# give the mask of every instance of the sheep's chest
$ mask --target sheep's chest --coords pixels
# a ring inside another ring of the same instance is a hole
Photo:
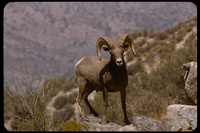
[[[113,75],[110,73],[105,73],[103,77],[103,83],[106,88],[108,91],[109,92],[115,92],[119,91],[124,88],[126,88],[126,87],[128,83],[128,77],[125,75]]]

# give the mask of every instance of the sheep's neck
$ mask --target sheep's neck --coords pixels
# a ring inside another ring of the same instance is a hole
[[[112,75],[120,76],[125,75],[125,77],[127,73],[126,66],[124,60],[122,61],[124,62],[122,66],[120,67],[119,68],[116,64],[116,62],[115,62],[111,59],[110,58],[109,65],[109,69]]]
[[[125,63],[120,67],[117,66],[115,62],[111,59],[110,59],[107,65],[109,65],[105,68],[108,68],[104,71],[103,82],[109,92],[113,92],[120,91],[121,89],[126,87],[128,82],[128,78],[127,71]]]

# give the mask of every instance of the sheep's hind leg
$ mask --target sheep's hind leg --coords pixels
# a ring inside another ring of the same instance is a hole
[[[78,97],[77,95],[76,101],[78,104],[79,112],[80,114],[79,115],[82,120],[87,120],[87,117],[83,109],[82,105],[82,101],[83,95],[85,91],[85,89],[88,89],[86,87],[87,81],[83,79],[81,81],[79,78],[79,90]]]
[[[90,114],[92,114],[96,117],[99,117],[99,114],[93,109],[88,100],[88,96],[92,91],[93,93],[93,91],[90,87],[88,91],[84,93],[83,98],[84,101],[90,110]],[[89,86],[88,85],[88,87],[89,87]]]
[[[106,88],[104,88],[103,92],[104,106],[104,112],[102,117],[101,124],[107,124],[106,111],[107,111],[108,101],[108,92]]]

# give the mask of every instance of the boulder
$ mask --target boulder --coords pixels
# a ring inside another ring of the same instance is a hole
[[[191,62],[183,64],[182,68],[185,70],[186,70],[184,78],[185,82],[185,90],[189,98],[193,100],[196,105],[197,103],[197,62]]]
[[[127,125],[118,129],[117,131],[138,131],[136,127],[132,124],[128,125]]]
[[[168,106],[167,110],[166,115],[163,121],[169,127],[171,131],[192,131],[196,129],[197,125],[197,106],[193,106],[177,104],[172,105]]]
[[[87,118],[87,121],[83,120],[85,121],[81,121],[79,120],[80,123],[89,125],[89,129],[87,130],[92,131],[138,131],[134,125],[132,124],[123,126],[119,124],[113,122],[107,121],[107,124],[101,124],[101,118],[92,116],[87,116],[88,120]]]
[[[87,121],[82,121],[83,123],[89,125],[89,131],[116,131],[122,127],[122,126],[118,124],[113,122],[109,122],[106,124],[101,124],[101,118],[92,116],[87,116],[88,120],[87,118]]]
[[[132,118],[132,122],[135,127],[136,125],[137,130],[140,131],[170,131],[170,128],[160,121],[156,120],[156,119],[145,116],[135,116]]]

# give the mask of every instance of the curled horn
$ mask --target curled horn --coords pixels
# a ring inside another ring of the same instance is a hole
[[[96,50],[99,60],[101,60],[101,48],[104,44],[108,46],[110,48],[112,48],[114,44],[114,43],[109,37],[105,36],[104,37],[100,37],[97,41],[96,46]]]
[[[121,46],[127,48],[125,47],[129,47],[126,45],[129,45],[134,55],[136,55],[135,46],[135,44],[132,37],[128,34],[124,34],[120,36],[118,40],[118,44]]]

